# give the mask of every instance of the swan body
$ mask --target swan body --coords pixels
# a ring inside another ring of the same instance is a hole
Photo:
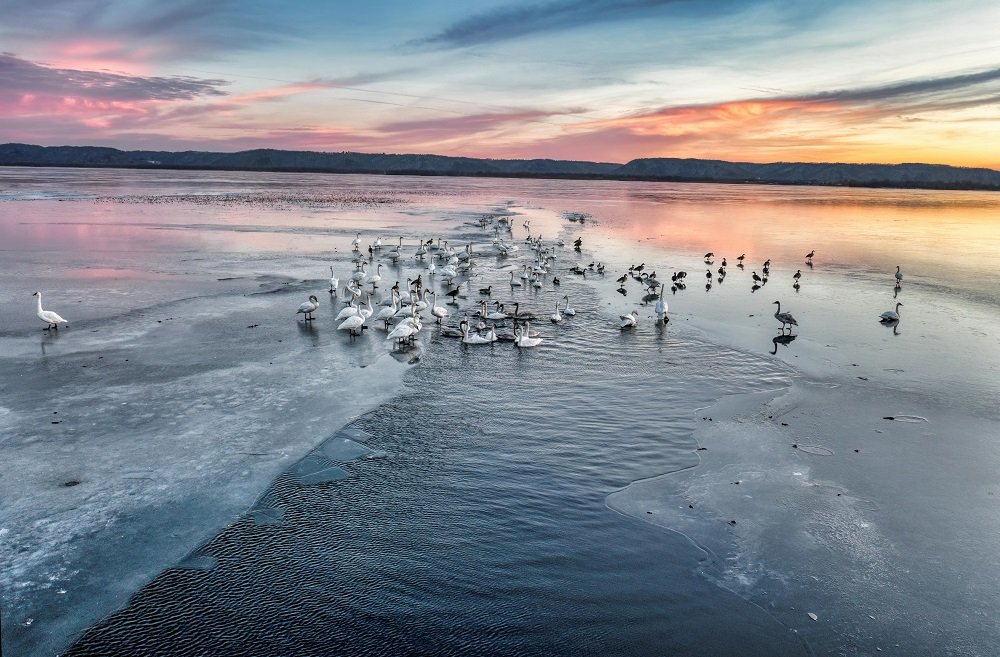
[[[665,300],[661,291],[661,293],[655,305],[654,310],[657,316],[660,321],[666,321],[667,317],[668,309],[668,304]]]
[[[522,283],[519,281],[515,279],[515,272],[511,270],[511,275],[510,286],[513,287],[521,287]]]
[[[489,344],[497,340],[496,335],[492,328],[489,337],[478,334],[469,334],[469,322],[463,319],[460,325],[463,334],[462,339],[462,343],[475,345],[484,344]]]
[[[352,337],[358,335],[364,328],[364,324],[365,318],[360,315],[354,315],[346,319],[338,326],[338,330],[349,330]]]
[[[397,296],[393,292],[390,306],[381,308],[377,314],[373,317],[374,321],[379,321],[384,323],[385,330],[388,330],[389,322],[396,313],[398,309],[397,302]]]
[[[330,266],[330,293],[336,293],[339,285],[339,281],[338,277],[334,273],[333,266]]]
[[[904,304],[901,302],[897,302],[896,307],[894,311],[887,311],[882,313],[880,317],[880,321],[884,323],[894,322],[900,320],[899,312],[899,308]]]
[[[437,294],[435,291],[432,296],[431,311],[432,315],[437,318],[437,323],[440,324],[445,316],[446,318],[449,313],[448,309],[437,305]]]
[[[309,295],[308,301],[302,303],[297,310],[295,314],[304,314],[304,321],[310,321],[314,319],[311,315],[319,306],[319,302],[317,297],[313,295]],[[54,320],[46,320],[42,315],[40,297],[39,299],[39,315],[43,320],[52,322]],[[53,315],[56,313],[47,312],[46,315]],[[56,314],[55,316],[61,320]]]
[[[37,296],[37,315],[39,319],[47,324],[45,330],[54,329],[58,330],[58,324],[68,324],[68,320],[63,319],[57,312],[43,310],[42,305],[41,292],[34,292],[32,296]],[[315,297],[310,297],[310,299],[315,299]],[[300,313],[302,311],[300,306]],[[318,306],[318,300],[316,305]]]
[[[782,330],[783,332],[786,325],[787,325],[790,333],[792,325],[797,326],[797,321],[789,312],[782,313],[779,301],[772,302],[778,306],[778,307],[774,315],[775,318],[782,323]]]
[[[360,315],[359,309],[356,304],[357,298],[356,295],[352,297],[349,306],[342,309],[335,318],[335,321],[339,321],[355,315]],[[300,312],[302,311],[300,306]]]
[[[634,310],[629,313],[620,315],[620,328],[623,329],[633,328],[637,325],[638,315],[637,311]]]
[[[526,322],[524,330],[521,329],[520,325],[515,325],[514,329],[515,337],[515,346],[528,348],[537,346],[543,342],[543,338],[536,338],[530,337],[530,324]]]
[[[559,310],[559,304],[557,300],[554,313],[550,317],[550,321],[554,323],[558,323],[562,321],[563,317]]]
[[[401,324],[396,327],[387,335],[386,340],[392,340],[402,342],[409,340],[411,340],[420,329],[421,325],[419,321],[419,317],[415,317],[413,323],[407,324]]]
[[[569,302],[568,296],[564,296],[563,298],[566,302],[564,307],[562,311],[563,314],[569,316],[575,316],[576,310],[570,307]]]

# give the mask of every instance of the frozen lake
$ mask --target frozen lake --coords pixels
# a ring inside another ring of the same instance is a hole
[[[1000,257],[1000,197],[990,193],[606,182],[0,168],[0,463],[0,594],[3,650],[16,655],[253,654],[991,655],[999,641],[1000,571],[992,552],[1000,531],[1000,375],[1000,274],[986,266]],[[398,349],[372,323],[356,340],[336,329],[359,231],[362,255],[381,236],[371,267],[383,264],[375,299],[419,276],[449,310],[450,327],[488,298],[537,314],[542,346],[464,345],[426,319],[414,346]],[[426,240],[472,250],[474,264],[446,306],[444,278],[414,253]],[[653,272],[668,285],[677,271],[688,271],[687,287],[667,292],[670,322],[654,322],[654,303],[639,279]],[[509,285],[536,262],[527,235],[540,236],[556,256],[540,287]],[[70,326],[46,332],[35,314],[35,290]],[[796,316],[795,339],[781,337],[774,302]],[[547,319],[565,294],[577,312],[557,324]],[[321,301],[311,324],[294,312],[311,293]],[[902,301],[899,323],[882,325],[877,317]],[[618,316],[635,309],[636,328],[620,331]],[[493,222],[508,216],[513,230],[494,233]],[[330,266],[341,279],[337,294],[329,293]],[[519,248],[500,256],[496,237]],[[752,288],[770,259],[768,282]],[[402,238],[401,258],[387,253]]]

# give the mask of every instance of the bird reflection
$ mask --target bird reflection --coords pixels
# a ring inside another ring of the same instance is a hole
[[[42,335],[42,339],[40,342],[41,352],[42,356],[46,356],[46,345],[53,343],[61,338],[62,334],[57,331],[44,331]]]
[[[892,327],[892,332],[894,336],[899,336],[898,328],[900,320],[896,318],[896,320],[881,321],[880,324],[886,327]]]
[[[777,353],[778,346],[779,344],[787,346],[799,336],[792,334],[782,334],[772,338],[773,348],[771,354],[774,355]]]
[[[422,355],[422,346],[418,343],[402,345],[390,352],[391,357],[401,363],[411,365],[417,363],[420,359]]]
[[[319,331],[313,322],[297,322],[297,324],[300,334],[310,337],[313,346],[319,346]]]

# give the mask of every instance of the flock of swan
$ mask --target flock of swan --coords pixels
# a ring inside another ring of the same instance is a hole
[[[403,257],[403,238],[383,253],[382,237],[378,238],[367,247],[368,257],[363,257],[360,231],[352,241],[354,268],[342,289],[347,304],[335,317],[337,329],[347,332],[354,339],[371,326],[386,332],[386,340],[402,346],[413,342],[424,325],[424,312],[429,314],[444,336],[460,338],[464,344],[481,345],[504,340],[523,348],[537,347],[544,341],[530,323],[540,319],[533,313],[520,310],[520,302],[512,302],[513,312],[508,311],[504,303],[493,299],[493,284],[479,290],[480,298],[473,313],[465,312],[456,329],[442,324],[453,312],[439,302],[438,292],[429,288],[435,280],[444,287],[448,305],[457,306],[462,285],[455,280],[469,275],[475,264],[474,244],[469,243],[457,250],[444,239],[420,240],[412,253],[412,259],[426,262],[423,271],[402,286],[398,281],[389,289],[389,294],[372,305],[382,281],[383,263],[375,260],[382,257],[397,265]],[[519,278],[517,267],[511,269],[509,284],[512,293],[523,288],[541,288],[544,283],[558,287],[559,279],[552,272],[559,247],[565,246],[562,241],[547,243],[529,234],[525,241],[534,258],[534,265],[522,264]],[[646,288],[648,301],[655,298],[654,315],[657,323],[668,323],[667,283],[657,280],[655,271],[647,274],[644,263],[632,266],[617,280],[619,293],[626,295],[625,283],[630,276]],[[521,249],[512,239],[510,216],[484,215],[477,225],[493,230],[493,256],[502,259]],[[780,324],[781,333],[776,340],[786,343],[794,338],[791,331],[799,323],[792,314],[781,310],[781,302],[776,299],[774,317]],[[34,292],[37,299],[37,317],[46,324],[44,331],[55,330],[69,322],[54,311],[42,309],[42,292]],[[554,325],[576,315],[566,294],[555,302],[552,314],[546,318]],[[319,298],[313,294],[296,309],[304,322],[312,322],[320,304]],[[618,327],[624,331],[639,325],[639,312],[634,310],[619,316]],[[336,302],[341,296],[341,280],[330,265],[329,291],[331,301]],[[899,323],[901,302],[897,302],[894,310],[884,311],[878,319],[882,324],[894,326]],[[771,262],[766,259],[761,268],[763,277],[752,271],[753,292],[766,284]],[[604,263],[592,263],[587,267],[574,266],[567,271],[585,277],[589,271],[604,274]],[[671,274],[669,288],[673,294],[685,288],[686,271]],[[728,260],[724,257],[717,272],[719,284],[725,279]],[[901,288],[903,276],[898,265],[895,274],[894,297]],[[709,268],[706,273],[706,290],[710,290],[715,274]],[[802,272],[798,269],[793,276],[793,287],[798,291]],[[815,250],[805,255],[805,264],[812,268]],[[707,252],[703,262],[712,266],[716,254]],[[738,268],[744,269],[745,253],[736,258]],[[581,252],[582,238],[574,241],[574,251]]]

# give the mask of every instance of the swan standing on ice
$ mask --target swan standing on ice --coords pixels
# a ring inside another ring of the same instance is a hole
[[[380,262],[377,266],[377,269],[375,273],[368,274],[364,279],[364,284],[372,284],[373,288],[373,292],[377,288],[377,284],[381,279],[381,271],[382,265]]]
[[[894,274],[897,284],[901,283],[903,276],[900,270],[900,266],[898,265],[897,265],[895,274]]]
[[[899,308],[904,304],[901,302],[897,302],[896,307],[894,311],[886,311],[881,314],[880,318],[880,322],[886,323],[898,321],[900,319],[899,312]]]
[[[317,297],[313,295],[309,295],[308,301],[302,303],[297,310],[295,314],[304,314],[304,321],[310,321],[314,319],[311,315],[319,306],[319,301]],[[43,321],[54,321],[52,320],[46,320],[42,315],[40,297],[39,300],[39,316],[42,317]],[[56,313],[46,312],[45,315],[55,315],[56,319],[59,316],[54,314]]]
[[[42,330],[58,329],[58,324],[68,324],[68,321],[55,312],[43,310],[42,305],[42,293],[37,291],[32,294],[38,297],[37,302],[37,315],[39,319],[47,324],[46,328]],[[310,297],[310,299],[315,299],[315,297]]]
[[[778,307],[774,315],[775,318],[782,323],[782,331],[784,331],[786,325],[788,325],[790,335],[793,325],[797,327],[797,321],[789,312],[782,313],[779,301],[772,302],[778,306]]]
[[[386,340],[390,340],[397,341],[401,343],[408,341],[412,342],[415,335],[422,327],[418,316],[414,316],[412,324],[401,324],[396,327],[387,335]]]
[[[333,267],[330,265],[330,293],[335,294],[339,286],[339,279],[334,273]]]
[[[637,325],[638,315],[637,311],[634,310],[627,314],[620,315],[620,329],[626,329],[633,328]]]
[[[519,347],[533,347],[537,346],[543,342],[543,338],[534,338],[530,337],[530,323],[526,323],[523,331],[518,323],[514,326],[515,340],[515,345]]]
[[[354,251],[359,251],[360,239],[361,232],[358,232],[356,237],[352,242],[352,246]]]
[[[338,326],[338,330],[348,330],[352,338],[360,334],[365,328],[365,318],[361,315],[354,315],[346,319]]]
[[[360,315],[359,309],[357,303],[358,295],[352,295],[349,306],[342,309],[335,318],[335,321],[339,321],[355,315]]]
[[[444,317],[448,316],[449,312],[446,308],[437,305],[437,294],[435,290],[432,296],[431,313],[433,316],[437,318],[437,323],[441,324]]]
[[[387,307],[382,307],[372,320],[383,322],[385,330],[389,331],[389,323],[398,310],[396,292],[392,290],[391,297],[391,305]]]

